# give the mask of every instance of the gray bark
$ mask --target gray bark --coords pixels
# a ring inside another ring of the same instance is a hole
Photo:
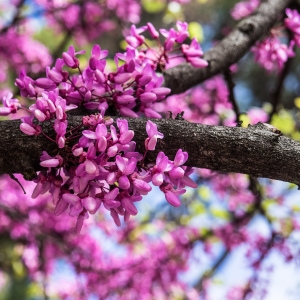
[[[261,123],[247,128],[212,126],[190,123],[185,121],[166,119],[164,120],[151,120],[158,125],[158,130],[164,134],[164,139],[159,140],[155,152],[146,154],[148,162],[155,162],[155,156],[160,151],[164,151],[172,160],[180,147],[190,155],[186,165],[195,167],[204,168],[225,172],[235,172],[248,174],[255,177],[262,177],[286,181],[300,185],[300,143],[273,131]],[[57,154],[56,146],[43,136],[34,137],[23,134],[19,129],[20,121],[2,121],[0,125],[1,138],[0,151],[0,174],[22,173],[28,179],[34,178],[35,172],[41,169],[39,165],[41,152],[45,150],[53,155]],[[143,118],[128,119],[130,129],[134,130],[135,134],[134,139],[137,143],[137,150],[144,154],[144,141],[147,136],[145,128],[147,119]],[[77,126],[81,121],[81,117],[69,116],[69,127]]]

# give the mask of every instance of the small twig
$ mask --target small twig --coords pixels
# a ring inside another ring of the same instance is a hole
[[[210,270],[206,271],[200,279],[193,287],[199,291],[201,291],[203,288],[203,282],[207,279],[212,277],[218,269],[228,256],[230,254],[230,250],[227,248],[226,248],[219,258],[215,261],[214,265],[212,266]]]
[[[18,183],[18,184],[22,189],[24,193],[25,195],[26,193],[26,192],[24,188],[17,178],[13,175],[15,174],[9,174],[10,178]]]
[[[274,245],[274,241],[277,236],[274,232],[273,232],[269,240],[266,244],[266,248],[261,252],[260,256],[257,261],[257,262],[262,263],[262,262],[270,252]],[[243,295],[241,299],[245,300],[248,299],[248,295],[252,293],[252,291],[253,293],[252,284],[258,280],[258,272],[257,269],[251,278],[250,278],[248,282],[247,287],[244,291]]]
[[[234,120],[238,123],[240,122],[239,117],[240,117],[240,113],[239,108],[237,102],[235,98],[234,91],[234,87],[235,85],[233,81],[232,76],[230,69],[226,69],[224,72],[224,77],[226,81],[229,93],[229,99],[233,106],[234,111],[236,115],[236,120]]]
[[[1,29],[0,33],[2,33],[2,34],[7,32],[9,28],[10,28],[17,24],[21,19],[21,11],[22,7],[25,3],[25,0],[21,0],[18,4],[16,8],[17,8],[16,12],[11,22],[6,26]]]

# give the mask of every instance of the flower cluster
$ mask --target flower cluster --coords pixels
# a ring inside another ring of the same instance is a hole
[[[18,108],[22,107],[21,106],[18,99],[14,98],[13,99],[13,95],[11,92],[7,92],[2,98],[2,102],[3,106],[1,107],[0,108],[0,116],[7,116],[9,115],[17,112]]]
[[[27,28],[23,29],[24,33],[20,34],[16,29],[12,28],[0,36],[0,58],[1,62],[0,71],[0,82],[4,82],[7,78],[7,69],[10,65],[14,71],[18,73],[21,69],[25,69],[29,72],[34,73],[40,72],[45,69],[46,66],[52,64],[52,58],[47,48],[42,44],[36,40],[34,40],[31,34]]]
[[[39,173],[36,187],[32,194],[34,198],[49,190],[53,197],[53,202],[56,206],[54,214],[59,215],[69,207],[71,216],[77,217],[77,231],[79,232],[85,218],[90,214],[95,214],[101,205],[108,210],[117,225],[121,225],[119,216],[123,216],[127,222],[131,215],[137,215],[137,210],[133,202],[139,201],[152,189],[149,183],[159,186],[169,203],[175,206],[180,206],[179,195],[185,192],[184,186],[196,187],[195,183],[188,177],[193,169],[182,166],[188,158],[188,154],[179,149],[173,162],[163,152],[159,152],[155,166],[145,165],[143,158],[146,156],[135,151],[136,144],[132,139],[135,133],[129,129],[127,120],[117,119],[117,129],[113,124],[113,119],[98,114],[83,118],[82,123],[86,129],[82,131],[82,135],[78,142],[71,148],[67,146],[53,158],[44,151],[41,157],[41,166],[48,169]],[[148,121],[146,125],[148,136],[145,142],[146,151],[155,149],[157,138],[163,137],[153,122]],[[73,134],[69,139],[78,134],[74,129]]]
[[[157,139],[164,138],[152,121],[147,122],[146,130],[148,134],[145,144],[145,154],[135,152],[134,132],[128,129],[127,120],[118,119],[115,126],[112,118],[104,116],[107,111],[119,111],[122,116],[137,117],[141,115],[154,118],[161,118],[160,114],[155,110],[154,103],[164,100],[170,89],[161,86],[164,78],[154,73],[158,66],[169,64],[173,58],[170,54],[175,44],[180,44],[183,57],[193,65],[204,68],[207,64],[201,57],[202,51],[199,44],[194,39],[190,46],[182,43],[188,36],[187,23],[177,22],[177,30],[159,30],[166,38],[164,45],[159,50],[147,49],[155,56],[147,55],[139,46],[146,45],[145,40],[141,33],[147,29],[153,38],[158,41],[159,34],[151,23],[139,29],[132,25],[130,33],[126,38],[129,45],[124,53],[115,54],[116,71],[105,71],[108,52],[96,44],[92,49],[88,64],[84,69],[80,68],[79,55],[86,51],[75,52],[73,45],[57,59],[53,68],[46,67],[46,77],[33,80],[23,69],[14,83],[19,87],[21,95],[36,101],[27,110],[29,114],[23,117],[20,129],[27,135],[44,135],[51,141],[57,144],[57,154],[53,157],[44,151],[41,157],[41,166],[48,169],[39,173],[36,187],[33,193],[34,198],[49,190],[53,197],[53,202],[56,206],[55,212],[58,216],[70,206],[70,215],[77,217],[77,228],[79,232],[84,219],[90,214],[94,214],[102,204],[111,214],[116,224],[120,225],[119,215],[126,221],[137,212],[134,202],[139,200],[151,190],[150,182],[160,187],[168,202],[175,206],[180,206],[179,196],[185,192],[184,186],[197,187],[189,177],[193,170],[183,166],[188,158],[188,154],[179,149],[173,162],[163,152],[159,152],[155,166],[147,165],[144,159],[148,151],[155,150]],[[78,107],[93,110],[98,110],[99,114],[83,117],[81,125],[67,132],[68,123],[67,112]],[[3,98],[4,107],[0,111],[1,116],[16,111],[21,105],[10,94]],[[53,127],[56,134],[55,140],[44,133],[41,125],[45,121]],[[74,145],[75,138],[79,142]]]
[[[284,21],[285,26],[293,33],[293,39],[298,47],[300,47],[300,15],[297,10],[292,10],[288,8],[287,10],[286,8],[286,14],[288,18],[287,17]]]
[[[197,227],[170,228],[166,231],[166,223],[157,219],[148,224],[154,229],[151,235],[134,220],[130,220],[124,228],[118,228],[111,222],[106,222],[106,216],[102,216],[101,222],[95,218],[90,218],[86,227],[82,229],[81,234],[77,235],[73,233],[75,218],[66,218],[66,213],[55,217],[49,205],[50,195],[46,194],[33,199],[30,196],[35,184],[25,180],[16,173],[16,177],[28,193],[24,194],[16,182],[7,175],[1,177],[0,186],[0,200],[1,204],[0,217],[0,232],[2,236],[9,237],[10,243],[15,242],[16,248],[2,244],[3,253],[9,248],[15,259],[21,263],[21,270],[32,280],[36,281],[38,285],[41,278],[49,278],[47,291],[47,295],[51,298],[66,299],[82,299],[82,291],[86,295],[94,294],[101,299],[106,299],[114,293],[118,299],[139,298],[142,294],[142,299],[151,295],[157,299],[161,294],[166,292],[178,295],[179,291],[186,295],[190,289],[182,280],[178,274],[185,271],[188,267],[191,251],[189,237],[199,237]],[[58,273],[55,267],[58,258],[71,267],[75,267],[77,272],[68,276]],[[0,287],[9,283],[5,270],[0,270]],[[113,251],[107,248],[108,241],[114,241],[118,244]],[[116,255],[118,248],[126,249],[124,255]],[[104,237],[100,242],[94,236],[101,233]],[[85,283],[82,287],[77,284],[80,277]],[[132,239],[133,233],[138,231],[137,236]],[[118,294],[117,290],[122,290],[122,296]],[[139,252],[133,249],[138,246]],[[141,277],[144,281],[142,285],[140,281]],[[64,285],[59,284],[64,279]],[[152,289],[155,282],[156,289]],[[18,241],[22,240],[22,246]]]
[[[280,36],[282,32],[279,32],[280,28],[273,28],[270,33],[270,36],[261,42],[257,42],[255,46],[251,49],[255,56],[255,60],[264,68],[268,71],[281,70],[289,57],[294,57],[295,54],[293,49],[295,44],[300,47],[300,16],[297,10],[293,10],[288,8],[286,11],[287,18],[284,21],[285,27],[289,29],[293,34],[293,39],[289,45],[282,43]],[[238,20],[251,14],[260,4],[260,0],[250,0],[237,3],[231,12],[232,17],[236,20]]]
[[[57,113],[54,106],[59,104],[61,113],[65,109],[75,108],[77,106],[83,106],[88,109],[97,109],[100,111],[106,111],[109,107],[113,107],[119,111],[123,116],[132,117],[137,117],[138,113],[142,113],[147,117],[159,118],[161,116],[151,108],[155,102],[164,99],[166,95],[170,92],[170,89],[161,87],[163,78],[158,76],[151,67],[147,64],[143,66],[137,62],[134,51],[129,49],[125,54],[118,54],[114,57],[118,69],[114,72],[105,72],[107,51],[101,49],[100,45],[95,45],[92,50],[91,56],[89,60],[89,65],[82,71],[79,66],[79,61],[76,55],[85,53],[83,51],[75,52],[74,46],[70,46],[68,51],[63,53],[62,58],[58,58],[53,68],[47,67],[47,78],[39,78],[35,80],[26,75],[25,71],[20,72],[20,76],[16,81],[16,85],[20,88],[22,97],[28,97],[35,98],[39,101],[34,109],[38,108],[43,114],[43,119],[46,120],[51,117],[51,113]],[[73,69],[77,69],[79,74],[70,75],[70,72],[66,71],[65,66]],[[121,60],[123,64],[118,66]]]
[[[251,49],[254,53],[256,61],[268,71],[281,70],[289,57],[293,57],[295,54],[293,50],[294,44],[292,41],[289,45],[283,44],[278,37],[275,30],[268,38],[261,42],[257,42],[255,46]]]
[[[37,99],[36,105],[31,108],[38,111],[34,116],[40,121],[50,120],[54,114],[60,113],[59,121],[64,121],[63,112],[76,106],[83,106],[88,109],[97,109],[102,112],[112,107],[124,116],[131,117],[137,117],[141,114],[151,118],[160,118],[160,114],[153,109],[154,103],[163,100],[171,90],[162,86],[163,77],[157,75],[154,70],[173,66],[185,60],[197,67],[206,67],[208,63],[200,57],[203,53],[199,44],[194,38],[190,45],[182,44],[189,35],[187,29],[187,23],[177,22],[178,31],[172,29],[168,31],[164,29],[159,30],[166,38],[164,45],[156,49],[147,46],[147,50],[138,47],[145,44],[145,37],[140,34],[147,29],[153,38],[159,42],[159,34],[151,23],[138,29],[133,24],[129,35],[125,38],[129,45],[124,53],[115,54],[116,71],[108,73],[105,68],[108,51],[102,50],[99,45],[95,45],[92,50],[88,66],[82,70],[77,56],[85,51],[75,52],[74,46],[70,46],[67,52],[63,53],[62,58],[57,58],[54,68],[46,67],[46,77],[34,80],[28,76],[23,69],[15,83],[20,88],[22,97],[28,97]],[[176,49],[172,49],[176,43],[181,45],[181,57]],[[29,126],[34,127],[32,120],[27,118],[24,122]],[[65,69],[71,68],[71,72]],[[55,108],[56,104],[61,108]],[[77,74],[73,73],[77,69]]]
[[[89,42],[94,41],[104,33],[118,28],[118,24],[128,26],[128,23],[138,23],[140,19],[141,8],[137,0],[109,0],[101,1],[87,0],[82,3],[67,0],[65,1],[54,1],[38,0],[35,2],[40,6],[40,10],[44,12],[45,18],[50,26],[51,26],[59,33],[67,30],[72,33],[77,43],[82,44]]]
[[[158,103],[154,106],[156,110],[163,114],[169,111],[176,115],[183,111],[184,111],[184,118],[190,122],[211,125],[220,125],[233,126],[235,125],[234,118],[234,114],[232,108],[232,104],[229,100],[228,94],[229,96],[228,88],[224,79],[220,76],[216,76],[206,81],[200,86],[200,85],[182,94],[169,96],[164,102]]]
[[[138,28],[134,25],[131,26],[130,33],[127,35],[126,40],[129,45],[128,49],[134,49],[140,62],[150,64],[153,69],[161,70],[170,68],[186,61],[190,63],[193,67],[202,68],[208,66],[208,62],[202,58],[203,52],[200,45],[194,37],[189,45],[183,43],[189,35],[188,28],[188,24],[185,22],[177,21],[176,25],[177,27],[177,32],[173,27],[170,30],[160,29],[159,33],[151,23],[149,23],[145,26]],[[152,38],[157,41],[158,47],[156,48],[149,47],[143,35],[140,34],[147,30]],[[160,33],[165,39],[163,45],[160,41]]]

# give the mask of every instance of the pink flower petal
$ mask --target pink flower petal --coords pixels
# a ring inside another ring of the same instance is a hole
[[[54,158],[52,159],[45,160],[41,162],[40,161],[40,165],[43,167],[57,167],[59,164],[59,160]]]
[[[99,208],[101,204],[101,200],[100,199],[89,196],[82,199],[81,198],[81,202],[84,208],[92,214],[96,213],[96,212]]]
[[[174,193],[170,191],[167,191],[165,194],[166,200],[172,205],[176,207],[180,206],[181,205],[179,197]]]

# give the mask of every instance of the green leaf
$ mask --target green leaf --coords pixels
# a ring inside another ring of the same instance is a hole
[[[186,225],[190,222],[191,218],[190,214],[189,216],[185,215],[182,215],[180,218],[180,224],[182,225]]]
[[[162,12],[166,7],[166,1],[164,0],[142,0],[142,5],[145,11],[149,13],[155,14],[156,13]]]
[[[283,109],[279,111],[279,113],[274,115],[271,124],[280,130],[283,134],[288,135],[290,135],[294,130],[295,126],[295,122],[292,115],[286,110]]]
[[[218,208],[211,208],[211,210],[210,211],[213,216],[219,218],[219,219],[228,220],[229,218],[229,214],[226,210]]]
[[[296,205],[294,205],[291,207],[293,212],[300,212],[300,206]]]
[[[298,97],[294,99],[294,103],[297,108],[300,109],[300,97]]]
[[[43,44],[47,46],[49,48],[50,52],[54,52],[59,44],[63,41],[64,37],[64,35],[63,34],[59,34],[52,29],[48,27],[41,27],[43,28],[34,35],[35,39],[39,41]]]
[[[188,25],[188,29],[190,36],[191,39],[196,38],[198,42],[202,42],[204,38],[203,29],[201,25],[197,22],[190,22]]]
[[[206,209],[204,205],[203,204],[203,203],[196,201],[194,201],[194,203],[193,201],[189,207],[189,211],[190,209],[191,213],[198,215],[204,214],[206,211]]]
[[[262,202],[262,207],[264,211],[265,209],[265,211],[269,209],[269,207],[277,203],[276,202],[274,199],[267,199]]]
[[[23,278],[25,275],[25,270],[23,264],[19,261],[13,261],[12,264],[12,268],[17,278]]]
[[[292,190],[290,189],[293,189],[297,187],[297,185],[293,183],[289,183],[288,188],[288,189]]]
[[[300,141],[300,132],[298,131],[294,131],[291,135],[292,139]]]
[[[250,120],[248,116],[245,114],[241,114],[239,119],[243,122],[242,125],[242,127],[248,127],[249,123],[250,125]]]
[[[31,298],[37,298],[42,295],[43,295],[43,290],[41,286],[41,285],[36,282],[31,282],[33,283],[30,283],[27,289],[27,293],[25,294]]]
[[[207,201],[210,197],[210,191],[208,187],[202,185],[202,187],[201,185],[198,189],[198,196],[203,200]]]

